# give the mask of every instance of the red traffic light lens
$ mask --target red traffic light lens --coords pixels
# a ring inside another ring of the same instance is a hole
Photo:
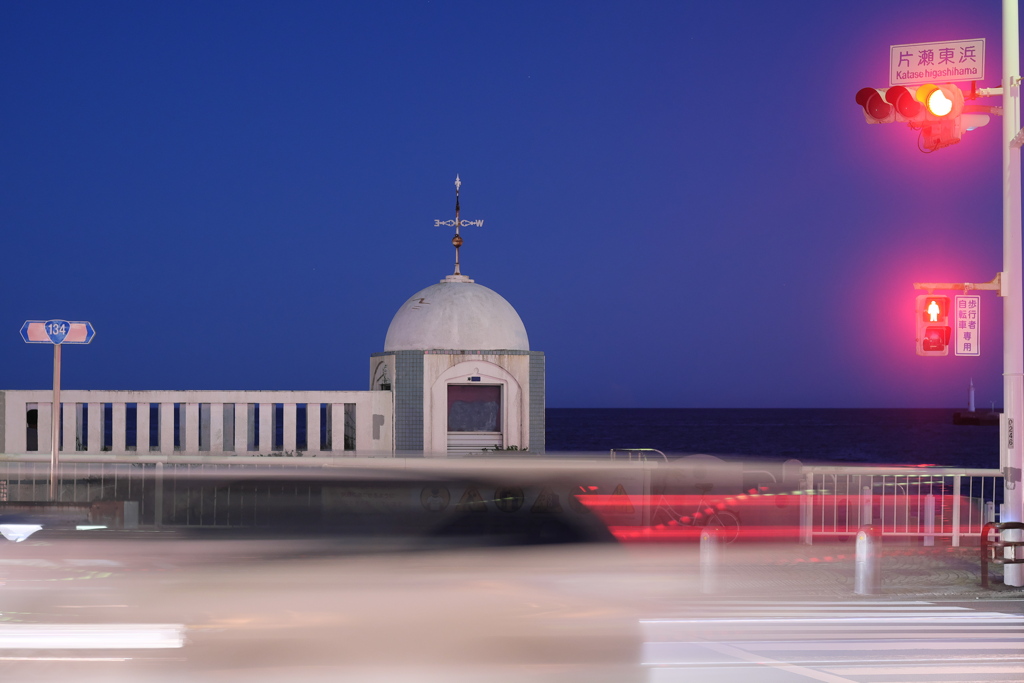
[[[916,100],[913,94],[906,88],[902,86],[895,86],[887,90],[885,97],[886,101],[893,105],[898,113],[903,116],[908,118],[912,118],[918,115],[922,108],[922,104]]]
[[[876,119],[882,119],[888,116],[891,112],[893,108],[891,104],[887,103],[876,89],[872,88],[863,88],[856,93],[856,100],[857,104],[861,105],[870,116]]]
[[[924,338],[922,342],[924,351],[941,351],[948,346],[951,333],[951,328],[947,326],[930,326],[925,329]]]

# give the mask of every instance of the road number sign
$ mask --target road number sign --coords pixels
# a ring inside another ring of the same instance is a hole
[[[63,320],[31,321],[25,321],[20,331],[25,343],[71,344],[89,344],[96,333],[91,323],[86,321],[77,321],[71,322]]]

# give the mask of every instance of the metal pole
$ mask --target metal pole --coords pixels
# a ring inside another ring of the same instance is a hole
[[[705,527],[700,534],[699,552],[700,574],[700,591],[704,594],[715,594],[718,590],[719,552],[719,541],[717,529]]]
[[[155,487],[154,504],[154,526],[158,528],[162,526],[164,517],[164,466],[162,462],[158,462],[155,466],[155,470],[154,483]]]
[[[954,475],[953,494],[952,498],[951,545],[957,548],[960,544],[962,507],[961,504],[962,497],[961,490],[961,475]],[[968,526],[968,532],[970,529],[971,517],[969,517]]]
[[[453,239],[453,244],[455,247],[455,275],[461,275],[460,266],[460,248],[463,242],[460,233],[461,220],[460,219],[460,209],[459,192],[461,183],[458,174],[455,182],[456,192],[455,223],[456,233]]]
[[[51,413],[51,452],[50,471],[49,500],[56,503],[58,492],[58,468],[60,425],[60,385],[61,363],[61,344],[54,343],[53,398]]]
[[[809,545],[813,545],[813,499],[814,495],[813,486],[813,473],[807,473],[802,480],[800,499],[800,541],[804,544]]]
[[[1020,129],[1020,77],[1018,0],[1003,0],[1002,34],[1003,44],[1002,76],[1003,80],[1003,266],[1002,272],[1004,319],[1004,418],[1001,422],[1001,449],[1006,453],[1002,463],[1004,478],[1004,499],[1006,503],[1006,518],[999,521],[1020,522],[1024,513],[1024,492],[1021,488],[1021,472],[1024,467],[1024,449],[1019,435],[1024,426],[1024,297],[1022,290],[1021,195],[1020,148],[1012,142]],[[1024,565],[1006,565],[1004,575],[1006,585],[1024,586]],[[1007,540],[1016,540],[1021,532],[1015,530]]]
[[[934,546],[935,542],[935,496],[929,493],[924,500],[924,536],[923,545],[927,547]]]
[[[869,486],[862,486],[861,513],[860,525],[870,525],[872,522],[872,515],[873,505],[872,488]]]

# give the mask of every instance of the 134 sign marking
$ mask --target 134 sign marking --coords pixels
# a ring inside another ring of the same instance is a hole
[[[21,334],[25,343],[45,343],[58,345],[67,344],[87,344],[91,342],[95,334],[92,324],[87,321],[69,321],[57,319],[51,320],[30,320],[25,322],[21,330]]]

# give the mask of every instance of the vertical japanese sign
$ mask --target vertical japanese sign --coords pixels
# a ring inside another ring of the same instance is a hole
[[[980,356],[980,303],[981,297],[977,295],[959,295],[954,297],[953,324],[955,335],[954,351],[956,356]]]

